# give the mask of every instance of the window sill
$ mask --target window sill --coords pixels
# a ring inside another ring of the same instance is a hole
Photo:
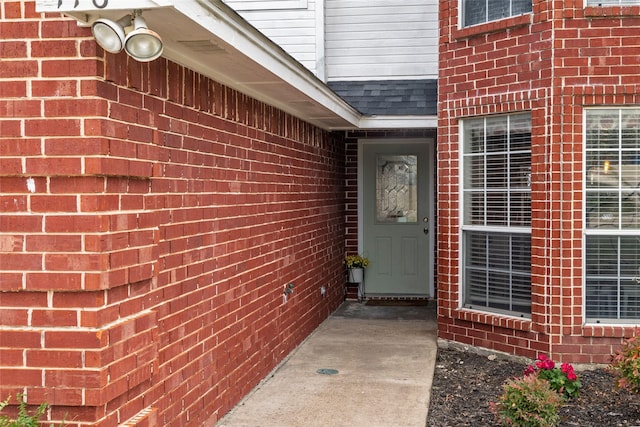
[[[640,15],[640,5],[629,5],[627,6],[589,6],[585,7],[584,12],[585,17],[595,18],[616,17],[631,16],[636,17]]]
[[[533,14],[531,13],[521,15],[490,22],[478,24],[453,31],[453,35],[454,39],[464,39],[473,37],[479,35],[501,31],[512,28],[529,25],[531,24]]]
[[[583,337],[595,337],[618,338],[624,338],[636,335],[638,328],[638,324],[623,324],[619,323],[615,324],[601,324],[588,323],[583,326]]]
[[[532,321],[530,318],[513,316],[491,312],[476,310],[468,308],[460,308],[455,311],[458,319],[472,322],[479,323],[527,332],[532,331]]]

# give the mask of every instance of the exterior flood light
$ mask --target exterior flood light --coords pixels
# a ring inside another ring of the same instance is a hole
[[[123,50],[134,59],[141,62],[148,62],[160,57],[163,51],[163,43],[161,37],[155,32],[148,28],[145,21],[142,17],[140,11],[135,11],[133,16],[127,15],[114,22],[114,21],[104,18],[96,20],[92,25],[92,32],[98,44],[106,51],[110,53],[118,53]],[[133,19],[133,27],[130,26]]]
[[[124,49],[133,58],[141,62],[148,62],[157,58],[162,54],[163,48],[163,43],[161,37],[155,32],[147,28],[146,21],[139,15],[134,18],[134,29],[127,34],[124,43]]]
[[[119,53],[124,48],[125,34],[124,28],[130,25],[131,21],[131,15],[126,15],[115,22],[111,20],[104,18],[96,20],[92,25],[92,32],[98,44],[105,50],[110,53]]]

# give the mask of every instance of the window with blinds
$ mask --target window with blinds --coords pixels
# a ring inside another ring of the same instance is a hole
[[[587,6],[598,6],[625,5],[636,5],[640,4],[640,0],[587,0],[586,3]]]
[[[532,12],[532,0],[462,0],[462,17],[461,21],[464,27],[502,19],[523,14]]]
[[[585,307],[587,322],[636,322],[640,317],[640,109],[587,109],[585,115],[585,179],[585,257],[584,266],[585,288]]]
[[[463,266],[464,307],[506,312],[522,316],[530,315],[531,305],[531,115],[527,114],[468,119],[463,121],[463,159],[462,172],[463,224],[462,228],[463,250],[461,261]]]

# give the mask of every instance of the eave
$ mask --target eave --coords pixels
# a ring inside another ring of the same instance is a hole
[[[164,57],[259,100],[269,104],[326,130],[345,130],[361,128],[380,129],[385,126],[411,128],[435,127],[435,121],[430,117],[365,117],[336,94],[323,82],[281,48],[252,26],[232,9],[219,0],[36,0],[36,9],[40,12],[59,12],[75,18],[82,25],[89,25],[98,18],[107,18],[115,21],[134,10],[142,10],[147,25],[162,37],[164,44]]]

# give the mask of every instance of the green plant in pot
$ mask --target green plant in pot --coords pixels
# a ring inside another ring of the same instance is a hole
[[[346,255],[344,263],[348,270],[348,283],[361,283],[363,280],[364,270],[369,264],[369,259],[358,254],[352,255]]]

